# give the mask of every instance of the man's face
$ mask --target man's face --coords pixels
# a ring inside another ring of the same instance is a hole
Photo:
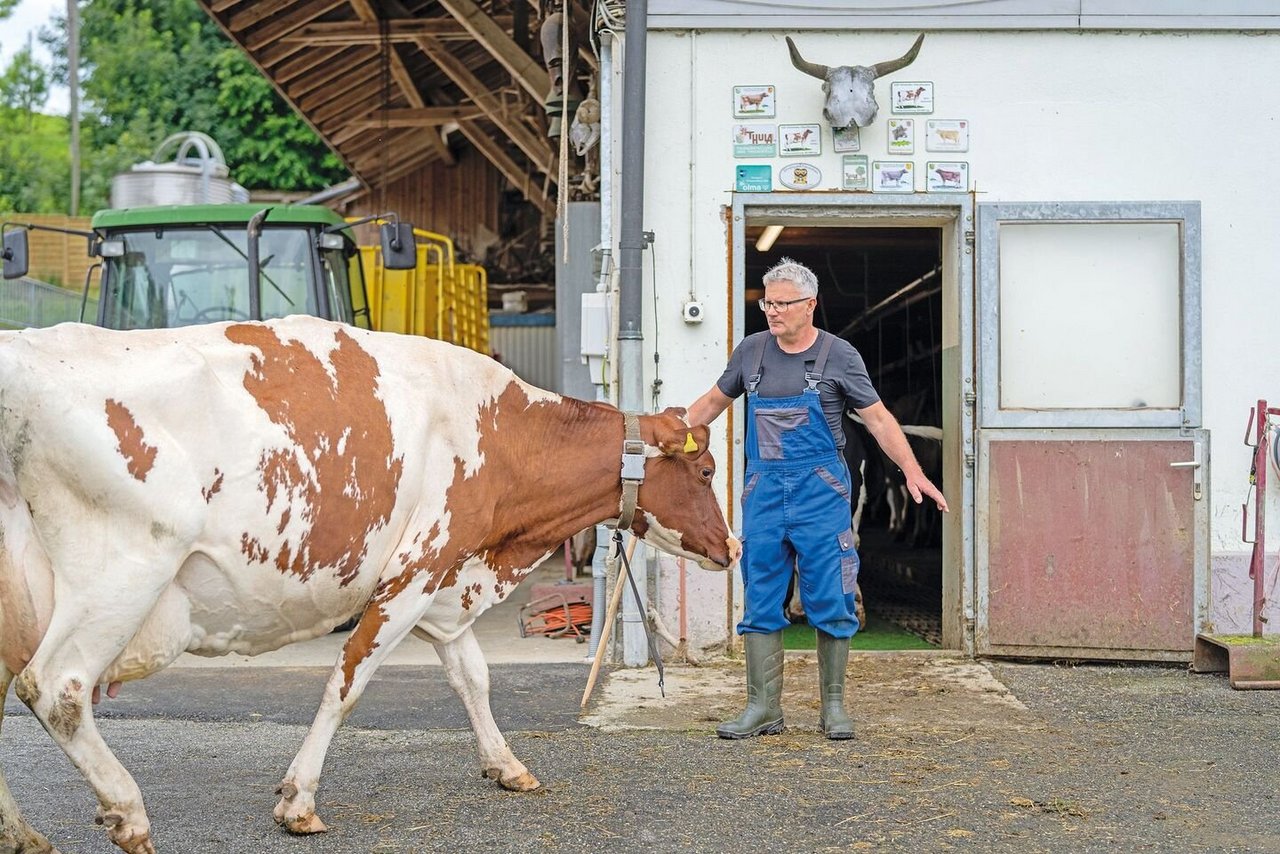
[[[779,280],[765,285],[765,300],[779,303],[791,303],[780,308],[766,309],[765,314],[769,330],[775,337],[792,338],[812,325],[813,310],[816,305],[816,298],[811,297],[805,298],[797,285],[789,280]],[[800,302],[789,302],[799,298]]]

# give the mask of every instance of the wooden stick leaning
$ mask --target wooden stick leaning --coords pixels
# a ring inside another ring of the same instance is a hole
[[[608,606],[602,628],[601,635],[580,705],[580,711],[585,709],[596,680],[619,607],[628,572],[627,567],[634,554],[639,538],[632,535],[627,547],[626,560],[620,567],[616,578],[614,591]]]

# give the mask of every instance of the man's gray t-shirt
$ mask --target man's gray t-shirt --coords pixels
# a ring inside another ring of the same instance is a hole
[[[824,339],[829,333],[821,333],[813,345],[803,353],[789,354],[782,351],[773,335],[767,330],[746,337],[734,350],[725,371],[717,382],[718,389],[728,397],[736,398],[745,392],[748,372],[753,369],[760,346],[764,346],[764,356],[757,393],[763,398],[776,398],[798,395],[806,388],[805,373],[813,369]],[[841,420],[846,407],[862,409],[881,400],[872,384],[862,357],[849,342],[841,338],[834,338],[819,387],[820,399],[823,411],[838,448],[843,448],[845,441]]]

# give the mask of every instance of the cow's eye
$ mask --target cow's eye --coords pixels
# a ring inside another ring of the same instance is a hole
[[[701,472],[701,476],[705,479],[710,480],[715,472],[710,468],[703,468]]]

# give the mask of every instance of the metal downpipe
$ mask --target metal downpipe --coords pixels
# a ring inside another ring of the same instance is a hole
[[[644,182],[647,25],[647,0],[633,0],[627,4],[625,27],[620,230],[619,249],[620,294],[619,311],[620,408],[629,412],[643,412],[643,347],[642,314]],[[623,595],[623,662],[629,666],[643,666],[649,659],[644,624],[643,605],[634,601],[634,596]],[[631,566],[638,589],[645,592],[649,587],[643,561],[634,561]]]

